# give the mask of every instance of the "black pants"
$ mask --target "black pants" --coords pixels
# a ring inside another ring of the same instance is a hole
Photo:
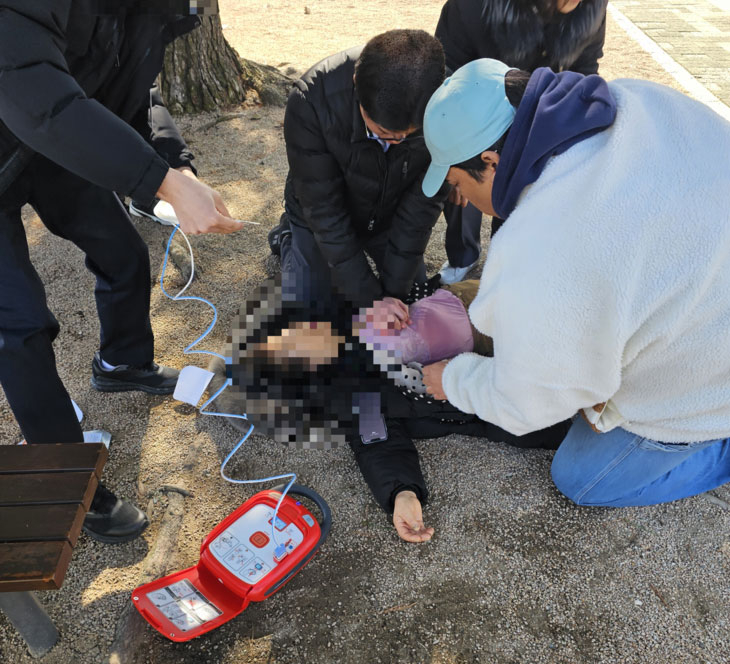
[[[445,248],[449,264],[453,267],[465,267],[475,262],[480,254],[480,236],[482,217],[482,212],[470,203],[464,208],[447,202],[444,207],[444,215],[447,225],[445,241]],[[503,220],[493,216],[491,228],[492,237],[502,224]]]
[[[86,266],[96,277],[95,297],[101,326],[100,350],[102,358],[112,364],[143,364],[153,360],[154,342],[149,318],[150,272],[148,249],[116,195],[87,182],[38,154],[21,175],[0,198],[0,380],[11,408],[28,443],[82,442],[83,436],[68,394],[57,372],[52,344],[59,331],[59,324],[47,306],[44,287],[30,260],[27,242],[21,219],[21,207],[29,202],[51,233],[72,242],[86,254]]]
[[[302,295],[307,299],[314,299],[328,296],[332,291],[331,273],[327,262],[320,250],[313,233],[301,222],[297,223],[288,213],[280,222],[289,227],[289,232],[283,233],[281,239],[281,268],[283,276],[297,281],[297,287],[302,289]],[[362,249],[372,258],[379,272],[381,273],[387,247],[388,233],[384,232],[374,236],[362,244]],[[414,279],[415,283],[423,283],[427,281],[425,265],[422,256]]]

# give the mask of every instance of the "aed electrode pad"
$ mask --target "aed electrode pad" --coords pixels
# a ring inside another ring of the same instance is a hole
[[[221,615],[222,611],[196,589],[189,580],[185,579],[150,592],[146,596],[155,607],[181,632],[188,632]]]

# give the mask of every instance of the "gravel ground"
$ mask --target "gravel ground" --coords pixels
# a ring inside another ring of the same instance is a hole
[[[348,451],[296,452],[255,434],[232,465],[235,477],[252,478],[291,470],[328,500],[335,516],[332,534],[314,561],[278,594],[207,636],[184,645],[168,642],[141,624],[143,648],[135,661],[159,664],[213,662],[225,664],[432,663],[721,663],[730,660],[728,593],[730,489],[664,506],[616,510],[577,508],[559,495],[549,481],[550,452],[517,450],[486,441],[454,436],[418,443],[432,496],[424,517],[437,530],[433,541],[424,545],[404,544],[370,496]],[[169,398],[98,394],[89,387],[90,360],[99,338],[90,278],[75,247],[50,235],[29,211],[26,218],[31,253],[63,330],[55,346],[61,376],[86,415],[85,428],[107,428],[114,436],[105,478],[110,488],[148,508],[153,523],[140,541],[107,547],[81,536],[62,591],[39,593],[62,635],[59,643],[43,660],[49,664],[106,662],[116,629],[158,531],[167,500],[158,487],[172,483],[190,489],[171,571],[195,563],[202,536],[258,488],[235,487],[220,480],[217,466],[238,438],[226,422],[204,417]],[[283,109],[247,109],[241,118],[201,131],[209,117],[183,118],[179,121],[195,152],[202,177],[221,191],[233,215],[263,222],[229,237],[198,237],[191,239],[202,274],[191,291],[217,303],[222,318],[204,348],[222,345],[238,304],[266,277],[266,232],[279,218],[286,166],[282,137]],[[392,27],[434,28],[442,2],[372,1],[348,4],[331,0],[280,1],[221,0],[227,37],[243,56],[298,73],[325,56]],[[151,298],[158,361],[180,368],[190,362],[180,351],[206,327],[210,313],[198,303],[170,303],[155,285]],[[606,77],[635,76],[672,84],[671,80],[611,21],[602,72]],[[0,663],[24,664],[33,661],[6,619],[0,615]],[[139,220],[136,225],[149,246],[154,274],[158,276],[167,229]],[[0,434],[5,445],[20,438],[10,411],[0,395]],[[444,259],[441,221],[434,233],[426,260],[434,272]],[[170,289],[181,280],[171,268]]]

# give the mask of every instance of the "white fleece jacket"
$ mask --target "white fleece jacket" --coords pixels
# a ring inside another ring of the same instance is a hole
[[[618,106],[614,125],[550,160],[538,180],[524,190],[513,213],[492,241],[477,295],[468,312],[475,327],[494,339],[494,359],[464,352],[450,362],[443,373],[443,386],[451,404],[516,434],[534,431],[572,416],[579,410],[608,402],[595,426],[604,432],[618,426],[636,434],[663,442],[691,442],[730,437],[730,124],[703,105],[667,87],[639,80],[618,80],[609,84]]]

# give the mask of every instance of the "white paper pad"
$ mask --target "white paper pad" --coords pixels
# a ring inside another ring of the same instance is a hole
[[[214,375],[214,373],[196,366],[186,366],[180,372],[176,387],[173,396],[176,400],[196,406]]]

